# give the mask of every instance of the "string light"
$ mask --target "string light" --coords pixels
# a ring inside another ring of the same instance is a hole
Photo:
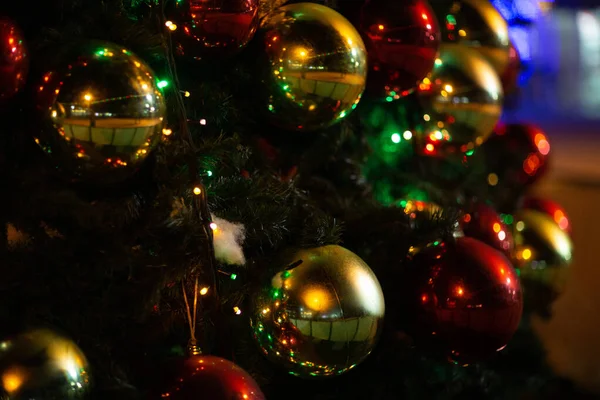
[[[199,187],[195,187],[193,190],[193,192],[195,195],[199,195],[203,192],[202,191]]]
[[[217,224],[213,222],[211,223],[210,224],[210,228],[214,231],[216,231],[218,228]]]
[[[206,125],[207,122],[206,119],[200,119],[199,123],[202,125]]]
[[[237,274],[233,273],[230,275],[230,279],[233,280],[235,280],[237,278]]]
[[[172,134],[172,130],[167,128],[165,128],[162,130],[162,134],[166,136],[170,136]]]
[[[236,315],[240,315],[242,312],[240,308],[236,306],[234,307],[233,308],[233,309]]]
[[[188,98],[192,95],[191,94],[189,91],[185,91],[184,94],[185,97]]]
[[[203,296],[207,294],[209,290],[209,288],[208,287],[204,287],[200,290],[200,294]]]
[[[177,25],[175,24],[171,21],[166,21],[165,25],[169,30],[174,31],[177,29]]]

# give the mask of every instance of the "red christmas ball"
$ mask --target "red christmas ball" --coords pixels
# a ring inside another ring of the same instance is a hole
[[[431,350],[436,354],[445,356],[454,362],[465,364],[485,359],[504,348],[517,329],[522,313],[523,302],[520,284],[513,266],[502,253],[475,238],[463,237],[455,240],[433,244],[412,252],[405,270],[403,300],[404,312],[402,316],[406,326],[406,330],[420,347]]]
[[[570,234],[571,234],[571,225],[567,214],[564,208],[559,204],[550,200],[537,197],[525,197],[521,203],[521,209],[528,209],[538,211],[548,215],[556,222],[560,229]]]
[[[505,224],[494,208],[483,203],[475,203],[463,216],[461,220],[461,226],[465,235],[479,240],[504,253],[511,260],[514,248],[514,243],[511,231]]]
[[[167,391],[161,393],[161,397],[176,400],[195,400],[200,399],[223,400],[265,400],[264,395],[255,381],[247,372],[232,362],[219,357],[207,355],[194,355],[185,359],[177,369],[178,375],[175,379],[176,383]]]
[[[506,68],[500,77],[504,92],[505,95],[511,94],[517,88],[517,84],[519,76],[521,66],[521,62],[519,54],[517,50],[511,41],[508,56],[508,62]]]
[[[29,61],[27,51],[22,33],[15,23],[8,19],[0,17],[0,101],[4,101],[13,95],[21,89],[25,82],[29,67]]]
[[[165,12],[168,20],[166,26],[172,33],[176,46],[176,50],[179,55],[193,58],[198,60],[207,57],[225,57],[235,53],[245,46],[253,37],[258,27],[258,0],[171,0]]]
[[[515,123],[513,124],[501,124],[497,126],[494,133],[484,145],[486,167],[488,171],[488,182],[493,186],[497,186],[502,189],[511,188],[521,189],[535,182],[546,172],[549,160],[550,144],[543,130],[533,124]]]
[[[436,18],[428,3],[424,0],[402,0],[398,1],[378,0],[367,0],[362,7],[359,19],[359,30],[365,41],[368,51],[370,71],[367,83],[369,88],[374,94],[387,96],[388,100],[409,94],[433,68],[440,41],[440,29]]]

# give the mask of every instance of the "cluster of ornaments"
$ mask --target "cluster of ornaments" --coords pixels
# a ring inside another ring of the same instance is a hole
[[[538,128],[524,124],[498,126],[504,95],[514,90],[519,59],[509,39],[507,24],[489,2],[477,0],[368,0],[337,11],[315,3],[298,3],[282,6],[259,21],[258,0],[214,1],[166,1],[167,28],[179,56],[194,60],[209,61],[234,55],[254,40],[261,51],[257,64],[256,105],[271,124],[289,130],[308,132],[331,127],[356,109],[363,95],[392,101],[412,94],[422,108],[414,132],[419,151],[430,156],[467,155],[480,147],[487,156],[488,181],[518,197],[526,186],[538,179],[546,169],[550,143]],[[542,199],[525,198],[509,223],[487,204],[470,203],[453,236],[412,248],[405,264],[401,299],[405,329],[415,340],[416,344],[463,364],[484,359],[506,346],[519,324],[523,307],[520,280],[513,265],[519,268],[521,275],[536,277],[570,264],[572,248],[568,218],[560,206]],[[162,138],[166,115],[164,95],[156,75],[145,61],[124,47],[108,42],[90,42],[64,49],[61,65],[50,66],[42,76],[35,77],[36,103],[43,126],[34,138],[55,168],[71,181],[99,185],[115,185],[136,174]],[[252,336],[265,356],[294,375],[305,378],[339,376],[362,362],[373,350],[381,332],[385,311],[383,292],[374,272],[355,254],[337,245],[301,250],[289,256],[289,263],[271,278],[255,297],[251,315]],[[0,343],[1,393],[11,399],[82,398],[90,386],[85,356],[74,343],[51,331],[30,331]],[[197,354],[185,359],[177,369],[178,377],[162,397],[185,399],[201,394],[214,398],[265,399],[258,386],[245,371],[225,359]],[[28,71],[28,56],[21,32],[11,20],[0,19],[0,103],[13,96],[23,87]],[[410,218],[423,210],[433,213],[438,205],[418,205],[404,209]],[[30,361],[33,352],[44,357]],[[38,393],[53,393],[54,397],[42,397]]]
[[[284,129],[305,132],[326,128],[341,121],[355,109],[363,96],[396,99],[415,93],[422,106],[422,123],[413,129],[423,154],[445,156],[450,153],[465,154],[486,142],[499,118],[504,91],[513,84],[505,81],[514,75],[516,51],[510,45],[506,23],[495,9],[486,1],[404,0],[397,3],[380,0],[367,0],[342,6],[339,11],[314,3],[296,3],[277,8],[259,22],[258,0],[213,1],[172,0],[165,3],[166,30],[171,37],[176,53],[184,59],[215,62],[240,52],[253,40],[258,48],[256,106],[268,122]],[[112,43],[90,42],[64,49],[59,65],[48,66],[45,75],[34,77],[39,112],[44,125],[34,139],[48,155],[52,165],[71,181],[97,185],[112,185],[125,181],[140,169],[160,140],[166,117],[163,95],[156,76],[145,62],[130,51]],[[22,35],[13,23],[2,19],[0,26],[3,72],[0,84],[0,100],[11,96],[22,87],[27,74],[28,58]]]

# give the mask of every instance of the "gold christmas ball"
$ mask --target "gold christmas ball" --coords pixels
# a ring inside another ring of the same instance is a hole
[[[50,330],[43,329],[25,332],[0,342],[0,398],[10,400],[47,400],[66,399],[73,400],[86,398],[90,388],[90,378],[88,374],[88,363],[84,354],[74,342]]]
[[[421,122],[417,128],[419,144],[418,148],[426,155],[439,156],[456,153],[469,155],[490,136],[501,115],[503,99],[503,92],[500,80],[493,68],[481,55],[470,48],[454,44],[442,44],[439,55],[431,75],[421,83],[417,92],[422,106],[423,115],[419,116]]]
[[[320,247],[298,251],[291,259],[288,267],[274,276],[255,299],[251,323],[255,339],[265,355],[273,362],[284,367],[293,375],[301,377],[324,377],[342,374],[354,367],[368,356],[377,342],[382,326],[385,308],[382,290],[376,276],[364,261],[351,251],[336,245]]]
[[[65,50],[60,66],[51,69],[42,76],[38,85],[37,105],[42,114],[45,127],[34,139],[48,155],[54,165],[68,178],[94,184],[110,184],[122,181],[133,174],[141,165],[160,141],[166,109],[157,78],[149,67],[138,57],[126,49],[111,43],[95,42]]]
[[[519,268],[522,278],[529,279],[548,284],[560,291],[564,286],[569,265],[572,260],[573,244],[568,232],[564,231],[551,216],[539,211],[526,209],[520,211],[514,216],[515,266]]]
[[[510,42],[507,23],[497,9],[487,0],[430,0],[431,5],[442,27],[442,42],[455,43],[475,49],[488,60],[500,77],[504,73],[510,62]]]
[[[266,17],[261,26],[260,33],[264,55],[259,65],[261,76],[261,100],[259,105],[273,124],[291,130],[306,131],[324,128],[340,121],[356,107],[365,88],[367,71],[367,56],[365,46],[359,34],[349,21],[332,9],[318,4],[310,3],[298,3],[281,7]]]

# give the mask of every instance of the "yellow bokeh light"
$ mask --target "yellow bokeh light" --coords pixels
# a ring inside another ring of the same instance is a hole
[[[323,311],[328,309],[331,302],[331,298],[329,292],[320,287],[311,287],[306,290],[302,297],[305,304],[308,308],[314,311]]]
[[[193,192],[195,195],[199,195],[203,192],[202,191],[199,187],[195,187],[193,190]]]
[[[200,294],[203,296],[207,294],[209,290],[209,288],[208,287],[204,287],[200,290]]]
[[[525,260],[529,260],[531,258],[532,254],[531,250],[527,248],[522,251],[522,258]]]
[[[498,183],[499,179],[496,173],[490,173],[487,178],[488,184],[491,186],[496,186]]]
[[[24,379],[23,373],[18,370],[10,370],[5,373],[2,377],[2,382],[4,390],[9,393],[14,393],[20,388],[23,383]]]
[[[88,102],[90,102],[93,98],[93,97],[90,93],[86,93],[84,96],[84,100]]]

